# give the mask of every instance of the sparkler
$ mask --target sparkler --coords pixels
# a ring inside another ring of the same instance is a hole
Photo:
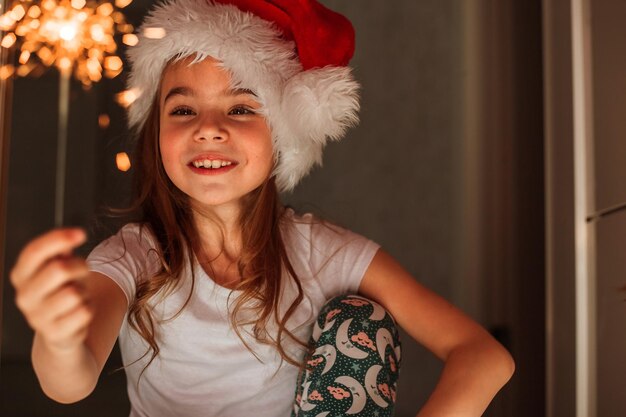
[[[0,43],[3,48],[10,48],[15,45],[19,51],[18,68],[9,63],[3,66],[0,75],[5,78],[14,74],[18,76],[28,76],[39,67],[55,66],[61,73],[70,72],[86,87],[101,80],[103,74],[110,79],[122,72],[122,60],[116,55],[117,47],[114,37],[118,33],[123,34],[123,40],[129,43],[133,43],[133,26],[126,22],[123,13],[112,4],[106,1],[66,0],[57,1],[53,0],[19,0],[8,10],[0,16],[0,30],[5,32]],[[131,2],[127,0],[116,0],[117,7],[124,7]]]
[[[0,17],[0,29],[3,33],[0,45],[4,49],[15,48],[18,59],[18,66],[9,63],[0,67],[0,79],[4,80],[13,76],[39,75],[48,67],[56,67],[60,72],[58,137],[57,148],[57,168],[55,202],[55,224],[60,227],[63,222],[65,183],[65,162],[67,142],[67,126],[69,114],[69,101],[70,79],[72,75],[81,82],[84,88],[89,88],[104,77],[113,78],[122,72],[123,67],[122,60],[116,55],[117,47],[114,37],[120,33],[125,44],[132,45],[137,42],[133,26],[127,23],[122,12],[118,10],[127,6],[133,0],[116,0],[114,5],[108,1],[84,0],[17,0]]]

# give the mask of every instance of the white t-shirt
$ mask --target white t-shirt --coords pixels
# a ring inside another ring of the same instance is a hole
[[[196,282],[189,304],[176,316],[190,293],[191,281],[187,261],[183,284],[173,293],[162,299],[156,296],[153,300],[159,355],[145,371],[137,387],[139,376],[151,355],[142,358],[149,345],[129,326],[125,317],[120,331],[119,342],[127,376],[132,417],[184,416],[189,417],[289,417],[294,401],[298,368],[280,360],[280,356],[274,347],[257,343],[252,337],[244,336],[258,359],[244,346],[231,327],[228,315],[228,297],[237,297],[237,292],[215,284],[198,264],[194,262]],[[289,258],[301,282],[305,297],[288,323],[288,327],[303,341],[308,341],[314,321],[326,300],[338,295],[356,292],[363,276],[379,246],[370,240],[346,230],[315,219],[310,215],[298,216],[288,209],[281,230]],[[127,224],[115,235],[101,243],[92,251],[87,260],[90,269],[110,277],[120,286],[129,301],[134,300],[136,283],[152,276],[160,268],[155,251],[156,242],[145,226],[140,234],[139,224]],[[291,303],[298,292],[290,279],[282,294],[280,313]],[[303,351],[294,344],[288,350],[302,359]],[[250,326],[243,330],[249,333]]]

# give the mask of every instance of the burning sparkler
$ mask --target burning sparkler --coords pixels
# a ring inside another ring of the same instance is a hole
[[[60,227],[63,223],[65,185],[65,175],[69,103],[70,78],[72,74],[86,89],[104,77],[113,78],[122,72],[123,66],[122,60],[117,55],[116,33],[122,34],[122,41],[130,45],[137,42],[133,26],[127,23],[122,12],[118,10],[127,6],[133,0],[116,0],[114,5],[107,1],[99,0],[16,0],[0,18],[0,29],[3,33],[0,46],[7,49],[14,48],[18,63],[14,65],[10,63],[0,66],[0,79],[5,80],[9,77],[35,75],[42,72],[44,68],[54,66],[60,71],[58,140],[57,145],[57,166],[55,204],[55,224]]]
[[[123,13],[107,1],[67,0],[56,1],[52,0],[18,0],[0,18],[0,30],[5,32],[0,43],[1,47],[10,48],[15,45],[19,55],[17,68],[11,64],[6,64],[0,74],[4,78],[12,75],[25,76],[30,74],[39,66],[49,67],[54,66],[62,73],[71,72],[86,87],[101,80],[102,76],[113,78],[121,73],[123,65],[120,57],[116,55],[117,47],[114,37],[118,33],[123,35],[122,39],[130,44],[133,40],[133,25],[126,23]],[[131,2],[127,0],[117,0],[115,4],[119,9],[126,6]]]

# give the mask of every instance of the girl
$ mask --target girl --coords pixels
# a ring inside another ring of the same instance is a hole
[[[81,229],[54,230],[34,240],[22,251],[11,273],[17,304],[35,331],[32,353],[33,364],[44,393],[57,401],[70,404],[87,396],[93,389],[118,335],[128,381],[131,416],[287,416],[392,415],[401,352],[395,322],[446,363],[440,381],[418,416],[479,416],[514,371],[511,356],[478,325],[422,286],[372,241],[307,215],[300,216],[280,205],[277,192],[291,189],[319,161],[326,139],[338,139],[356,122],[358,85],[346,66],[354,51],[354,33],[349,21],[312,0],[174,0],[157,6],[143,23],[141,42],[128,53],[132,66],[129,82],[140,98],[129,108],[129,123],[140,131],[135,154],[136,201],[131,208],[138,218],[94,249],[85,262],[70,253],[87,238]]]

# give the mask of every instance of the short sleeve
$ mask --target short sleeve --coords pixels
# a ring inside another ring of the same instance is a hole
[[[311,215],[306,214],[298,218],[294,217],[291,238],[287,239],[291,245],[290,254],[306,263],[313,279],[317,281],[321,290],[327,298],[357,292],[363,277],[380,246],[371,240],[361,235],[328,222],[317,219]]]
[[[142,227],[135,222],[124,226],[114,235],[102,242],[92,250],[86,260],[89,270],[97,272],[109,277],[120,286],[127,298],[129,304],[134,300],[137,284],[142,281],[156,274],[161,269],[155,242],[147,227]]]

